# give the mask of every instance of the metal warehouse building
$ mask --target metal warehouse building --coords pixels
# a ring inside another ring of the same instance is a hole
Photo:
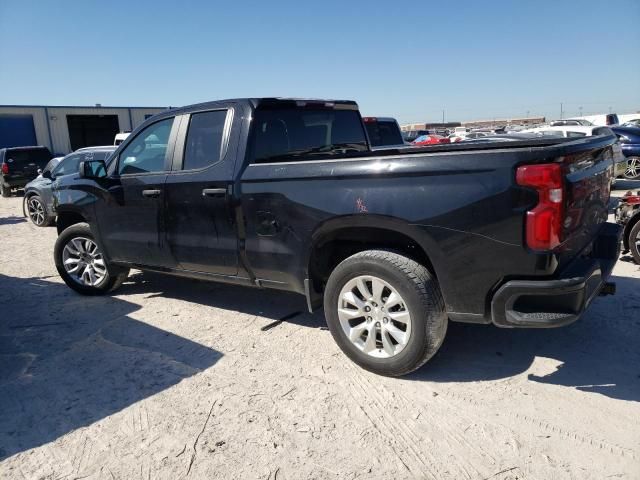
[[[81,147],[113,144],[115,135],[121,132],[131,131],[151,116],[163,111],[167,107],[105,107],[98,105],[91,107],[67,106],[34,106],[0,105],[0,147],[36,145],[45,145],[55,154],[66,154]]]

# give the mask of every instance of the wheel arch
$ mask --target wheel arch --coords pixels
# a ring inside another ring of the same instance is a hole
[[[385,249],[397,251],[425,266],[437,279],[440,262],[440,249],[432,238],[423,230],[418,227],[398,218],[380,215],[348,215],[332,219],[321,224],[312,235],[310,247],[304,260],[309,283],[317,295],[321,294],[329,274],[344,259],[358,252],[371,249]]]
[[[58,235],[64,231],[67,228],[75,224],[82,223],[88,223],[88,220],[80,213],[76,211],[70,210],[65,210],[61,211],[58,211],[57,217],[56,224]]]

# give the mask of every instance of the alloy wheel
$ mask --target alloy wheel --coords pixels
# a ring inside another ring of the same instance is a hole
[[[628,179],[637,179],[640,175],[640,157],[630,157],[627,161],[626,171],[625,172],[624,177]]]
[[[381,358],[390,358],[400,353],[408,343],[411,333],[411,314],[406,303],[396,289],[387,282],[377,277],[369,275],[362,275],[349,280],[341,290],[338,302],[338,317],[342,328],[348,339],[361,351],[372,357]]]
[[[97,286],[105,279],[108,274],[103,256],[95,242],[89,238],[83,237],[74,237],[68,241],[63,250],[63,264],[66,271],[73,280],[82,285],[87,286]]]
[[[29,217],[30,217],[33,223],[39,226],[45,222],[45,216],[46,218],[44,207],[41,201],[37,197],[33,197],[29,199],[27,204]]]

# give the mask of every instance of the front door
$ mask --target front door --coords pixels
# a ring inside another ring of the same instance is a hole
[[[238,243],[231,201],[234,153],[228,149],[230,125],[233,120],[233,110],[221,109],[194,113],[183,117],[174,156],[173,169],[165,185],[167,207],[166,216],[167,239],[172,256],[176,261],[179,269],[191,271],[233,276],[238,274]]]
[[[164,220],[165,185],[173,154],[173,137],[171,133],[174,128],[174,117],[169,117],[151,124],[130,140],[115,160],[117,163],[110,179],[104,202],[99,202],[99,211],[96,212],[103,245],[112,261],[130,263],[149,266],[172,266],[173,263],[166,242]]]

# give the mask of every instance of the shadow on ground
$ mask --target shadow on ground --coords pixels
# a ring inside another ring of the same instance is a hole
[[[504,329],[483,325],[467,325],[450,322],[446,340],[439,354],[408,379],[442,382],[468,382],[507,378],[528,371],[536,357],[545,357],[555,360],[558,366],[556,371],[538,376],[529,374],[530,381],[573,387],[585,391],[596,392],[613,398],[640,401],[640,294],[640,280],[628,277],[614,277],[619,292],[615,297],[597,297],[583,318],[571,326],[554,329]],[[119,294],[146,294],[150,297],[162,296],[258,316],[274,320],[267,328],[276,327],[281,321],[311,328],[326,328],[322,310],[312,315],[307,312],[303,297],[296,294],[196,281],[156,274],[140,273],[131,276],[132,282],[125,284]]]
[[[491,326],[450,323],[445,342],[436,357],[408,378],[419,381],[452,382],[471,382],[507,378],[528,371],[536,357],[545,357],[557,361],[558,368],[552,372],[541,375],[529,374],[529,381],[572,387],[583,391],[596,392],[617,399],[640,401],[640,285],[640,280],[627,277],[614,277],[618,290],[617,296],[596,298],[585,315],[573,325],[555,329],[503,329]]]
[[[133,319],[129,315],[140,308],[137,304],[111,297],[81,297],[64,285],[34,278],[30,279],[13,278],[0,274],[0,303],[3,307],[0,324],[0,459],[50,442],[67,433],[111,415],[143,399],[166,389],[211,366],[221,357],[220,353],[210,348]]]
[[[5,225],[12,225],[25,222],[28,220],[24,217],[14,216],[10,216],[8,217],[0,217],[0,226]]]
[[[189,279],[163,274],[159,274],[148,272],[137,272],[130,275],[129,280],[117,291],[117,295],[146,294],[147,298],[160,297],[171,298],[227,310],[235,311],[249,315],[254,315],[273,320],[273,327],[282,321],[310,328],[323,328],[327,326],[322,311],[313,314],[308,313],[305,297],[299,294],[268,289],[262,289]]]

